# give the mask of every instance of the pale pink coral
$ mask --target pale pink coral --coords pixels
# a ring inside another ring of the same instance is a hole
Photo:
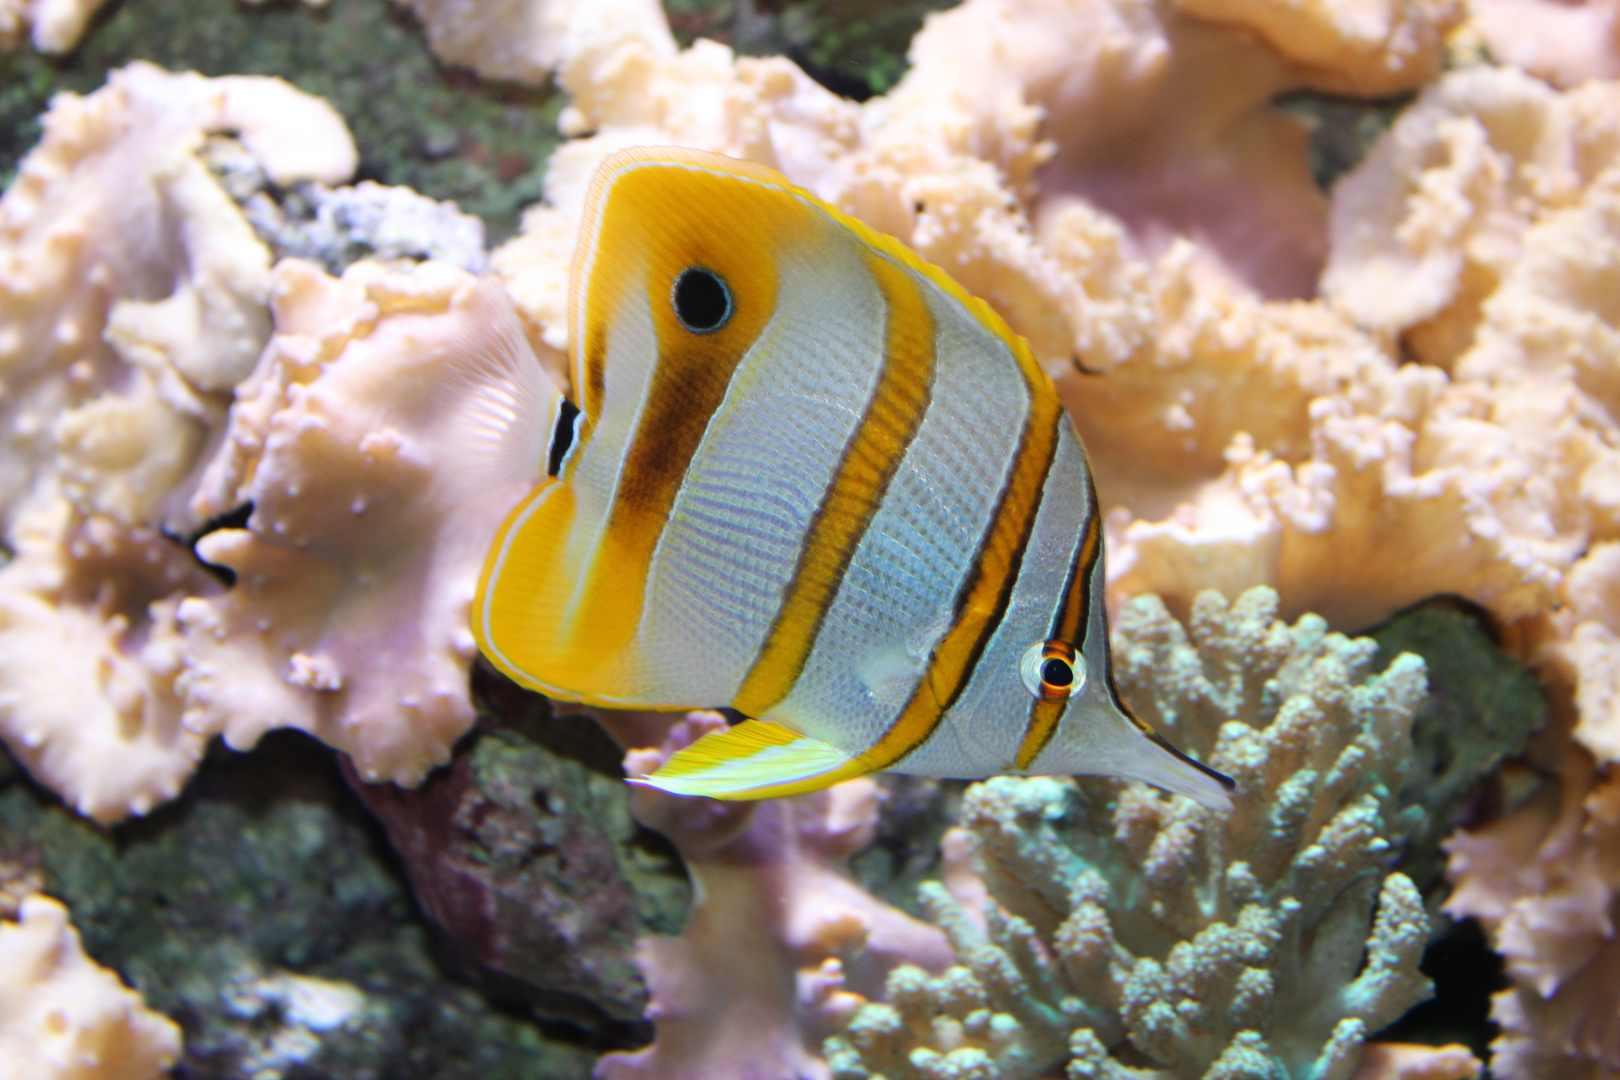
[[[917,249],[995,305],[1045,358],[1066,358],[1116,331],[1093,324],[1121,286],[1088,255],[1104,248],[1136,257],[1163,253],[1178,235],[1201,241],[1193,257],[1202,276],[1225,276],[1277,296],[1309,295],[1324,253],[1327,206],[1306,168],[1304,127],[1270,105],[1280,91],[1307,86],[1376,94],[1417,87],[1438,66],[1440,34],[1458,15],[1454,4],[1322,5],[1300,16],[1309,34],[1277,29],[1274,36],[1322,61],[1310,70],[1250,32],[1276,15],[1262,2],[1230,6],[1217,25],[1153,0],[971,0],[929,20],[912,45],[913,68],[891,94],[859,108],[826,92],[784,58],[735,58],[727,48],[705,40],[673,56],[665,35],[639,25],[576,35],[559,64],[559,80],[574,98],[562,121],[565,133],[584,135],[558,149],[547,177],[548,206],[531,210],[522,235],[496,257],[527,315],[561,348],[559,273],[543,269],[571,246],[571,228],[596,163],[623,145],[672,143],[714,150],[763,163]],[[1325,60],[1335,40],[1347,45],[1336,69]]]
[[[1465,1047],[1455,1044],[1441,1047],[1396,1043],[1370,1043],[1364,1050],[1360,1062],[1349,1080],[1472,1080],[1479,1075],[1484,1064]]]
[[[16,49],[26,36],[35,48],[45,53],[61,53],[69,51],[78,42],[91,18],[105,0],[0,0],[0,49]]]
[[[1458,833],[1448,844],[1455,892],[1446,905],[1451,914],[1476,916],[1490,929],[1516,985],[1496,995],[1492,1016],[1503,1030],[1494,1047],[1493,1070],[1502,1077],[1554,1080],[1611,1075],[1620,1068],[1620,1025],[1616,1019],[1620,955],[1613,928],[1620,913],[1620,789],[1614,777],[1595,777],[1589,759],[1577,750],[1566,754],[1556,771],[1517,812],[1481,828]]]
[[[1620,76],[1620,5],[1613,0],[1473,0],[1470,25],[1477,32],[1494,58],[1563,87],[1572,87],[1592,79],[1614,79]]]
[[[146,811],[176,795],[202,755],[204,739],[180,726],[181,703],[174,687],[183,663],[176,610],[184,596],[217,591],[217,586],[182,546],[146,528],[125,526],[100,515],[83,519],[59,502],[27,513],[14,530],[15,556],[0,572],[0,726],[12,754],[81,813],[105,823]]]
[[[16,922],[0,922],[0,1080],[159,1080],[181,1055],[181,1031],[172,1021],[146,1008],[138,994],[123,985],[115,974],[95,964],[84,953],[77,933],[69,923],[66,909],[51,897],[35,894],[22,901]]]
[[[487,352],[535,365],[510,312],[481,299],[473,276],[440,262],[393,268],[359,262],[336,280],[309,264],[290,260],[277,265],[273,305],[277,330],[255,373],[239,392],[228,435],[197,497],[197,512],[209,517],[251,502],[254,509],[246,527],[213,532],[198,544],[199,555],[236,573],[235,588],[220,597],[182,602],[178,615],[188,643],[183,680],[187,726],[245,749],[271,727],[298,727],[351,754],[362,776],[411,784],[448,757],[451,744],[474,720],[466,677],[476,650],[467,618],[480,567],[499,522],[539,475],[543,403],[523,399],[520,387],[497,385],[506,372],[491,367],[487,381],[469,373],[465,360]],[[481,441],[510,437],[525,443],[526,473],[514,478]]]
[[[573,49],[575,39],[599,29],[618,34],[665,39],[670,53],[675,48],[657,0],[400,0],[423,21],[431,48],[444,61],[471,67],[485,78],[542,84]]]
[[[1224,475],[1186,495],[1178,511],[1161,520],[1116,520],[1115,586],[1187,597],[1203,582],[1229,588],[1259,579],[1276,582],[1288,611],[1316,610],[1345,625],[1366,625],[1431,592],[1452,591],[1477,599],[1508,620],[1532,615],[1569,596],[1563,578],[1592,540],[1615,535],[1620,473],[1612,370],[1620,351],[1616,330],[1614,259],[1620,248],[1620,205],[1615,194],[1620,101],[1611,85],[1560,94],[1517,73],[1471,69],[1446,76],[1423,96],[1335,193],[1334,249],[1323,286],[1332,305],[1366,326],[1363,353],[1399,336],[1406,347],[1452,372],[1367,358],[1344,391],[1328,390],[1309,405],[1310,452],[1300,459],[1297,441],[1234,440]],[[1264,430],[1306,410],[1275,396]],[[1131,492],[1118,497],[1142,518],[1156,509],[1149,499]],[[1072,407],[1081,419],[1090,414],[1083,398]],[[1106,431],[1107,412],[1090,424]]]
[[[184,495],[174,496],[221,421],[233,385],[248,373],[266,337],[270,255],[198,155],[210,133],[232,132],[278,184],[308,179],[336,182],[353,170],[357,156],[345,126],[329,106],[277,79],[179,76],[141,62],[112,73],[107,86],[88,97],[59,94],[44,120],[45,136],[22,162],[16,180],[0,199],[0,373],[7,391],[0,408],[0,523],[10,524],[23,502],[65,491],[83,510],[141,524],[184,519]]]

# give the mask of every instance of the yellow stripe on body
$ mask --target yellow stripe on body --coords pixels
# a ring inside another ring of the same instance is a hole
[[[764,644],[733,700],[734,707],[751,716],[759,717],[788,696],[803,669],[849,560],[872,520],[928,408],[936,355],[934,322],[916,280],[881,254],[869,253],[866,266],[885,297],[887,322],[884,363],[861,422],[850,438],[836,472],[807,531],[799,561]]]
[[[505,674],[526,687],[554,695],[567,692],[550,684],[533,672],[535,655],[544,655],[551,642],[552,629],[562,614],[562,601],[571,591],[562,556],[576,510],[573,490],[549,477],[509,514],[482,569],[470,623],[479,649]]]
[[[1062,604],[1054,621],[1048,640],[1062,641],[1074,647],[1079,664],[1085,664],[1084,648],[1087,643],[1080,635],[1091,606],[1091,588],[1094,567],[1101,551],[1100,517],[1093,486],[1087,483],[1088,508],[1084,537],[1078,548]],[[1032,706],[1024,737],[1015,758],[1014,768],[1019,771],[1027,770],[1052,739],[1071,699],[1066,698],[1058,701],[1036,700]]]

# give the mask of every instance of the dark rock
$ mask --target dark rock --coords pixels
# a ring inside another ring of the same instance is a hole
[[[453,761],[414,790],[350,781],[383,826],[406,866],[420,905],[454,944],[450,952],[488,992],[546,1016],[566,1019],[589,1030],[599,1046],[635,1046],[650,1040],[651,1026],[642,1019],[648,992],[632,957],[639,936],[679,932],[691,895],[679,858],[665,840],[632,820],[616,744],[592,721],[582,716],[553,717],[549,702],[479,665],[472,681],[482,720],[458,747]]]
[[[585,1080],[595,1055],[577,1037],[493,1006],[475,991],[448,979],[433,958],[426,927],[375,826],[344,784],[330,750],[295,732],[271,733],[252,754],[212,751],[181,799],[142,820],[104,830],[79,817],[17,773],[0,783],[0,861],[40,867],[45,891],[66,902],[89,954],[142,992],[148,1004],[174,1018],[184,1030],[185,1054],[175,1071],[176,1080]]]

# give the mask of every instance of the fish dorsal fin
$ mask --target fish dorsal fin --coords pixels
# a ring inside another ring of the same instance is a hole
[[[545,476],[547,446],[563,396],[546,375],[527,338],[502,282],[491,274],[481,277],[465,303],[464,327],[444,346],[439,381],[446,397],[454,401],[448,433],[438,444],[442,453],[452,456],[464,481],[480,490],[536,483]]]
[[[747,800],[783,796],[819,790],[867,771],[856,764],[852,756],[828,744],[800,735],[775,722],[747,720],[727,730],[711,732],[671,757],[661,768],[648,777],[632,778],[630,782],[681,795],[701,795],[720,799]]]

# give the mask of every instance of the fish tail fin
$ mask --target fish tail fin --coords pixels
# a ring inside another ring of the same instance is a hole
[[[680,795],[698,795],[731,800],[754,800],[816,791],[870,771],[851,755],[828,744],[794,732],[771,721],[746,720],[732,728],[708,733],[690,746],[675,753],[663,766],[649,776],[632,778],[629,782]]]

